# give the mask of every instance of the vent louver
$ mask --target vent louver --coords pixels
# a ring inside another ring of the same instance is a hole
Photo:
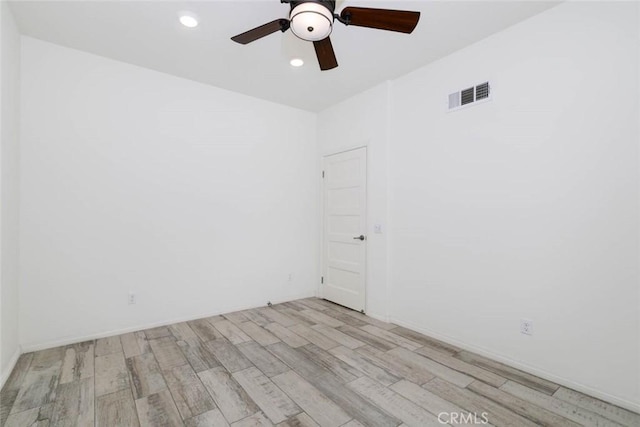
[[[467,89],[466,89],[461,92],[461,104],[464,105],[474,102],[474,88],[472,87]]]
[[[487,82],[480,84],[475,87],[475,91],[476,95],[475,98],[476,102],[478,100],[485,99],[489,97],[489,84],[490,83]]]
[[[476,102],[490,99],[490,87],[489,82],[485,82],[448,95],[448,110],[455,110]]]

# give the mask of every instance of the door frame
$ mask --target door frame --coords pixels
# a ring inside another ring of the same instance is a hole
[[[324,250],[325,248],[325,204],[324,200],[325,182],[323,174],[324,170],[324,162],[326,157],[357,150],[365,148],[365,159],[367,167],[366,182],[368,182],[369,176],[369,148],[367,142],[366,143],[335,151],[328,151],[320,155],[320,170],[319,174],[320,186],[320,192],[319,196],[320,200],[320,242],[319,262],[320,268],[319,275],[323,278],[325,274]],[[367,310],[367,285],[369,280],[368,273],[368,251],[365,252],[364,273],[364,306],[363,313],[366,314]],[[365,196],[365,216],[364,220],[365,226],[365,234],[368,242],[368,226],[369,214],[368,209],[369,189],[367,184]],[[320,298],[324,298],[323,291],[323,283],[319,279],[317,289],[317,294]]]

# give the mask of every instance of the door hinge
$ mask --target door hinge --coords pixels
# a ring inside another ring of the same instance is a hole
[[[325,277],[321,276],[321,284],[325,283],[324,282],[324,278]]]
[[[325,175],[325,171],[322,171],[322,176],[324,179]]]

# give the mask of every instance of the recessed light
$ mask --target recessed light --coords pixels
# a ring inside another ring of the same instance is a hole
[[[198,21],[196,17],[194,15],[190,14],[185,14],[183,13],[180,17],[179,19],[182,25],[183,25],[189,28],[193,28],[197,26],[198,25]]]
[[[290,60],[290,65],[294,67],[301,67],[304,63],[304,61],[302,59],[298,58],[294,58]]]

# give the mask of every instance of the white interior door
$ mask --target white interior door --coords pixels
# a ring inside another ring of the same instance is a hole
[[[324,157],[323,163],[323,191],[324,195],[323,232],[323,276],[321,291],[323,298],[358,311],[365,311],[366,259],[366,147]]]

